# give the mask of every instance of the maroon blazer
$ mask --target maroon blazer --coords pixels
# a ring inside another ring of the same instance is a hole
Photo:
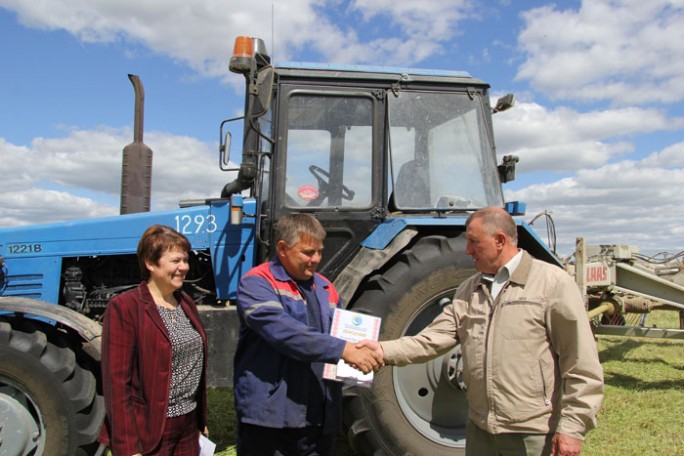
[[[139,453],[144,454],[154,450],[161,440],[165,425],[171,377],[171,342],[166,328],[145,282],[136,288],[117,296],[110,301],[104,314],[102,346],[102,367],[103,390],[107,415],[99,437],[99,441],[111,449],[114,456],[127,456]],[[207,351],[206,336],[195,304],[186,293],[176,291],[176,298],[202,339],[204,350],[204,367],[197,394],[198,430],[203,430],[206,424],[206,377]]]

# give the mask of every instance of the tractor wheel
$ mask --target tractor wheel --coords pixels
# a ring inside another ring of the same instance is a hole
[[[464,455],[467,408],[459,345],[448,353],[426,363],[399,367],[385,367],[375,376],[372,388],[352,387],[346,388],[344,414],[348,437],[353,449],[362,455],[414,455]],[[431,322],[452,299],[457,286],[475,272],[471,259],[465,253],[465,237],[450,238],[439,236],[429,236],[420,240],[383,273],[370,278],[354,305],[354,310],[383,317],[380,340],[388,340],[417,333]]]
[[[78,364],[75,352],[69,345],[65,336],[50,330],[50,341],[46,334],[33,325],[22,325],[22,329],[18,329],[8,322],[0,321],[0,409],[0,422],[6,423],[0,430],[2,448],[7,454],[56,456],[61,455],[91,455],[99,446],[96,439],[105,414],[103,398],[97,394],[96,379],[92,372]]]

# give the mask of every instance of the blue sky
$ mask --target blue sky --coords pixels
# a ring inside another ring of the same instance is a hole
[[[174,208],[180,199],[214,197],[232,177],[218,170],[217,145],[220,120],[241,114],[243,103],[243,79],[226,70],[235,35],[249,35],[263,38],[275,60],[403,66],[467,71],[492,85],[492,98],[514,91],[517,101],[515,109],[494,116],[497,155],[519,155],[517,180],[505,186],[506,199],[527,201],[528,220],[546,209],[554,215],[560,254],[570,254],[578,235],[593,243],[635,244],[646,254],[684,250],[684,0],[597,0],[581,2],[430,0],[293,0],[289,2],[197,0],[0,0],[0,205],[0,227],[118,214],[121,151],[133,138],[133,88],[126,74],[139,74],[145,87],[145,142],[154,150],[152,210]],[[545,238],[546,227],[539,221],[538,231]]]

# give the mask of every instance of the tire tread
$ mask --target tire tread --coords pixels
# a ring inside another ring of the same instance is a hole
[[[352,308],[356,311],[384,317],[396,310],[402,294],[416,284],[426,279],[431,272],[447,267],[454,267],[466,269],[472,268],[471,260],[465,255],[465,240],[463,236],[451,237],[433,235],[422,238],[411,248],[400,254],[394,263],[381,272],[373,275],[366,281]],[[384,429],[385,437],[375,435],[374,426],[370,421],[382,419],[385,424],[388,419],[377,416],[377,408],[380,401],[371,392],[358,387],[344,389],[344,411],[345,423],[348,427],[348,441],[353,450],[362,455],[385,456],[419,454],[430,455],[437,454],[434,447],[427,447],[419,453],[398,448]],[[462,455],[462,450],[442,446],[438,454]],[[389,416],[390,421],[394,419],[404,419],[404,417]],[[388,372],[380,371],[377,380]],[[389,414],[394,413],[387,408]]]
[[[97,380],[93,372],[79,365],[76,352],[81,348],[71,346],[68,338],[52,327],[41,328],[38,324],[24,320],[0,321],[0,344],[35,361],[34,365],[41,365],[45,372],[36,372],[35,375],[48,375],[57,385],[59,400],[64,400],[67,406],[59,410],[63,417],[58,419],[68,421],[68,435],[59,437],[58,441],[67,440],[68,449],[45,448],[45,455],[72,454],[84,455],[92,453],[91,448],[97,448],[96,439],[105,416],[104,401],[97,391]],[[47,433],[52,432],[60,427],[46,422]],[[2,381],[2,372],[0,372],[0,381]],[[30,382],[31,378],[24,381]]]

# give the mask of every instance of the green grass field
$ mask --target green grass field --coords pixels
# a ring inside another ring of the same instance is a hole
[[[599,336],[597,341],[599,354],[605,372],[605,398],[598,418],[599,426],[588,435],[582,454],[588,456],[684,456],[684,341],[666,341],[662,340]],[[212,389],[209,394],[210,414],[209,420],[210,438],[217,443],[217,456],[235,456],[235,420],[231,389]],[[649,325],[656,321],[659,327],[678,327],[668,320],[677,316],[674,312],[663,313],[666,323],[661,323],[663,317],[656,312],[653,319],[649,316]],[[337,456],[350,456],[354,455],[341,437],[338,441]]]

